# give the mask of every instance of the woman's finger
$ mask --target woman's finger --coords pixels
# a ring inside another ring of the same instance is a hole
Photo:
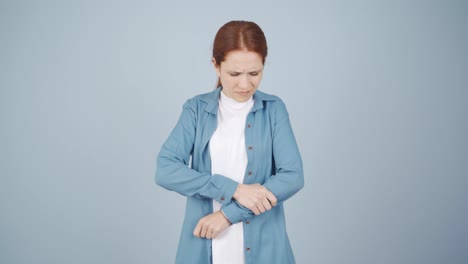
[[[213,232],[214,234],[213,230],[208,229],[206,233],[206,238],[208,239],[212,239],[213,237]]]
[[[200,222],[198,222],[193,232],[194,236],[199,237],[200,237],[200,235],[201,227]]]
[[[267,199],[264,199],[263,202],[263,207],[267,210],[271,210],[272,206],[270,203],[271,202]]]
[[[256,205],[255,204],[253,208],[250,208],[253,212],[255,215],[260,215],[261,212],[260,211]]]
[[[200,233],[200,237],[205,238],[208,230],[206,225],[204,224],[202,224],[202,227]]]
[[[269,191],[267,193],[267,198],[272,206],[276,206],[277,204],[277,199],[275,195]]]

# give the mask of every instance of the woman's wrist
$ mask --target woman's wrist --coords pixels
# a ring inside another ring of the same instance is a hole
[[[222,209],[218,211],[222,212],[221,213],[221,214],[226,220],[227,222],[228,220],[229,224],[233,224],[231,222]]]
[[[240,183],[239,183],[232,197],[237,200],[238,200],[239,196],[240,187],[241,189],[243,184],[241,183]]]

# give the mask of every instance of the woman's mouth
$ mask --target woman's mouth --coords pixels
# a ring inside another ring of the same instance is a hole
[[[237,92],[238,94],[242,96],[246,96],[250,94],[250,91],[246,91],[244,92]]]

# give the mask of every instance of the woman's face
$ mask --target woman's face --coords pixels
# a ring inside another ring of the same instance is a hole
[[[239,102],[245,102],[254,94],[262,78],[264,66],[262,62],[262,58],[258,53],[244,50],[237,50],[229,52],[225,57],[225,60],[218,65],[213,58],[213,63],[218,76],[219,77],[223,88],[222,91],[225,95]]]

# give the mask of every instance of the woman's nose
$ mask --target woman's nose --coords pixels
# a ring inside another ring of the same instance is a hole
[[[248,78],[245,74],[244,76],[242,76],[239,83],[239,87],[242,89],[249,89],[249,87],[250,83]]]

